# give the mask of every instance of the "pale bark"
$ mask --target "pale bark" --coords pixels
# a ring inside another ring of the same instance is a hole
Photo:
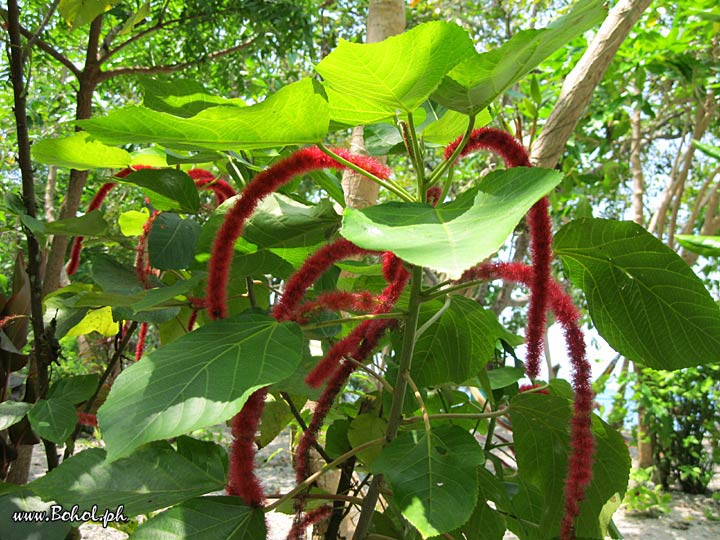
[[[642,132],[641,113],[639,105],[636,105],[631,115],[632,135],[630,155],[630,161],[633,179],[633,221],[639,225],[643,225],[643,200],[645,188],[645,182],[642,167]]]
[[[534,165],[551,168],[556,165],[564,150],[566,143],[587,106],[595,89],[620,46],[651,0],[620,0],[610,11],[584,55],[565,80],[560,97],[533,148],[531,159]]]

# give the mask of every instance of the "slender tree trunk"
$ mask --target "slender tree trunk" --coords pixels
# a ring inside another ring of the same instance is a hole
[[[620,46],[651,0],[620,0],[610,11],[584,55],[566,78],[558,101],[533,147],[531,161],[537,166],[552,168],[556,165],[564,150],[567,141],[590,101],[593,91],[602,78],[607,68]]]
[[[645,184],[641,158],[642,154],[642,134],[641,113],[639,105],[636,105],[631,116],[632,132],[630,159],[633,178],[633,221],[639,225],[643,225],[643,210],[644,206],[643,201],[644,198]]]

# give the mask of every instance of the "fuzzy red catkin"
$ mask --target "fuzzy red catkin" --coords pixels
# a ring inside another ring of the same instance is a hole
[[[579,326],[580,315],[571,298],[555,280],[550,279],[548,285],[549,304],[556,318],[563,328],[568,352],[573,369],[573,386],[575,394],[571,424],[571,451],[568,461],[568,471],[565,483],[565,511],[561,524],[561,540],[575,540],[574,520],[579,514],[579,504],[585,497],[586,489],[592,478],[593,455],[595,448],[595,442],[591,431],[592,391],[590,380],[591,376],[591,367],[587,359],[583,333]],[[500,278],[529,286],[534,276],[533,268],[520,263],[485,263],[466,271],[457,282],[478,279],[491,279]]]
[[[97,427],[98,425],[97,419],[96,415],[79,411],[76,411],[78,422],[82,425],[90,427]]]
[[[222,204],[226,200],[236,195],[236,193],[232,186],[224,180],[216,176],[211,172],[204,169],[196,169],[191,169],[186,173],[194,180],[195,186],[199,189],[209,189],[213,191],[218,205]]]
[[[343,169],[347,168],[322,152],[316,147],[309,147],[300,150],[260,173],[245,187],[236,203],[226,215],[225,219],[215,238],[209,263],[209,274],[207,290],[207,296],[210,317],[214,319],[225,318],[227,314],[227,287],[234,243],[242,233],[245,221],[250,217],[260,201],[296,176],[314,170],[328,168]],[[390,170],[372,158],[354,155],[343,149],[335,149],[336,154],[356,165],[382,178],[389,178]]]
[[[148,330],[148,323],[144,322],[140,325],[136,347],[135,354],[135,360],[138,361],[141,359],[144,353],[146,338]]]
[[[531,255],[534,271],[530,285],[531,295],[528,313],[526,372],[531,379],[535,379],[539,374],[540,357],[543,351],[548,295],[547,290],[550,279],[550,264],[552,256],[552,238],[548,198],[544,197],[533,206],[528,213],[528,223],[531,239]],[[480,149],[490,150],[502,158],[508,168],[517,167],[530,167],[531,165],[527,151],[513,136],[501,130],[490,128],[481,128],[473,131],[466,145],[459,155],[463,156]],[[445,159],[449,159],[462,140],[461,136],[445,148]]]
[[[258,428],[264,405],[264,401],[267,394],[267,386],[254,392],[248,399],[241,410],[232,420],[232,434],[234,438],[231,449],[230,464],[226,489],[228,494],[241,497],[245,503],[254,508],[263,506],[265,499],[262,487],[257,477],[253,472],[255,452],[255,435]]]
[[[315,300],[304,303],[296,309],[296,314],[292,317],[300,323],[307,322],[312,313],[321,309],[327,309],[333,311],[342,311],[365,312],[373,310],[378,305],[378,298],[373,294],[367,291],[362,291],[357,293],[353,293],[345,291],[333,291],[319,295]]]
[[[440,197],[442,194],[442,188],[439,186],[433,186],[428,189],[426,193],[426,199],[429,204],[434,207],[440,202]]]
[[[332,514],[332,506],[325,505],[309,511],[300,519],[296,519],[287,537],[288,540],[302,540],[305,536],[305,531],[308,527],[326,519]]]
[[[143,226],[142,232],[138,239],[136,250],[136,255],[134,267],[136,274],[145,289],[150,289],[149,276],[151,269],[147,254],[147,244],[154,220],[159,213],[155,211],[146,221]]]

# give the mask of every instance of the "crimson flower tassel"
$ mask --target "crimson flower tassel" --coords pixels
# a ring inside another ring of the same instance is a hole
[[[135,355],[135,360],[138,361],[141,359],[144,353],[145,346],[148,329],[148,322],[142,322],[138,334],[138,338],[136,346]]]
[[[260,201],[296,176],[312,171],[326,168],[345,169],[346,167],[325,154],[316,147],[309,147],[300,150],[260,173],[245,187],[237,201],[227,214],[215,238],[209,263],[209,273],[207,291],[207,297],[210,317],[214,319],[225,318],[227,314],[227,288],[234,243],[242,233],[245,222],[253,213]],[[379,177],[385,178],[389,177],[389,169],[372,158],[354,155],[342,148],[334,151],[343,158]]]
[[[556,318],[563,328],[568,352],[573,370],[573,386],[575,394],[570,436],[571,450],[568,462],[568,470],[565,482],[565,511],[561,524],[561,540],[575,540],[574,520],[580,513],[579,505],[585,497],[586,489],[592,478],[593,456],[595,448],[595,443],[591,428],[592,399],[591,376],[591,367],[587,358],[583,334],[579,325],[580,315],[571,298],[554,279],[549,279],[548,287],[549,304]],[[532,267],[518,263],[484,263],[465,272],[458,281],[500,278],[530,286],[535,274]]]
[[[552,235],[549,214],[549,201],[545,196],[533,206],[528,213],[528,223],[531,239],[530,245],[533,270],[533,275],[529,284],[531,295],[528,313],[528,325],[526,334],[527,352],[526,372],[531,379],[538,378],[540,359],[543,349],[543,339],[546,320],[546,313],[548,298],[547,290],[551,275],[550,271]],[[527,150],[507,132],[492,128],[482,128],[473,131],[466,145],[459,155],[463,156],[480,149],[487,149],[499,155],[504,161],[507,167],[531,167]],[[445,159],[449,159],[460,143],[462,136],[445,148]]]
[[[211,172],[204,169],[190,169],[187,174],[194,180],[195,186],[199,189],[208,189],[213,191],[218,205],[222,204],[226,200],[237,194],[230,184],[224,180],[216,176]]]
[[[333,311],[370,312],[377,306],[378,302],[377,296],[367,291],[355,293],[344,291],[333,291],[319,295],[315,300],[303,303],[297,310],[297,314],[293,318],[301,323],[307,322],[310,314],[321,309],[327,309]]]
[[[309,511],[301,519],[296,519],[288,535],[288,540],[302,540],[305,536],[305,532],[308,527],[326,519],[332,514],[332,506],[325,505]]]
[[[79,411],[76,411],[77,418],[79,423],[84,426],[93,427],[97,427],[98,425],[97,419],[96,415]]]

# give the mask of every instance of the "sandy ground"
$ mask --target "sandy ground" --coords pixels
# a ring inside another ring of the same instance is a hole
[[[720,501],[713,501],[711,497],[700,495],[688,495],[675,490],[672,494],[671,512],[668,516],[650,517],[629,514],[623,506],[616,512],[613,519],[626,540],[720,540]],[[286,492],[294,486],[294,477],[289,450],[289,437],[285,435],[280,437],[258,454],[258,465],[266,493],[270,494]],[[291,516],[275,512],[268,514],[269,540],[285,540],[292,522]],[[127,535],[111,528],[105,529],[98,525],[85,524],[80,527],[83,540],[126,540]],[[31,474],[33,478],[43,474],[47,464],[38,444],[33,458]],[[720,473],[716,475],[709,488],[716,492],[720,492]],[[514,536],[508,533],[504,540],[512,540]],[[707,518],[706,512],[715,517],[715,520]]]

